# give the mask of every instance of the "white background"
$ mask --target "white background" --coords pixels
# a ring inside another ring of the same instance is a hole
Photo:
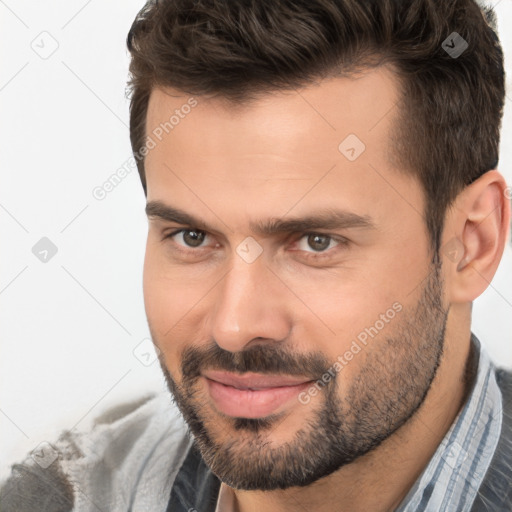
[[[100,186],[129,159],[128,102],[125,96],[128,58],[124,40],[143,0],[54,0],[45,2],[0,0],[0,139],[1,143],[0,234],[0,306],[1,312],[0,403],[0,479],[10,473],[9,465],[43,441],[53,441],[62,428],[86,428],[93,417],[116,402],[166,388],[157,362],[145,367],[133,354],[135,347],[149,336],[142,297],[142,269],[147,225],[144,211],[145,201],[138,175],[134,170],[101,202],[92,196],[93,188]],[[485,294],[475,303],[473,329],[498,364],[512,368],[511,320],[512,310],[512,252],[509,245],[498,274]],[[509,80],[501,151],[500,168],[512,185],[512,88]],[[44,236],[57,245],[58,253],[45,264],[35,257],[31,248]],[[497,5],[499,28],[512,21],[512,0],[500,0]],[[512,31],[499,31],[506,56],[507,72],[512,75]],[[34,49],[43,54],[59,46],[49,58],[41,58]]]

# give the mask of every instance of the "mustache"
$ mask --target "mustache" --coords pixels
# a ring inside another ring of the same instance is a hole
[[[213,342],[206,349],[195,346],[188,347],[183,351],[181,368],[184,381],[192,381],[200,376],[202,371],[207,369],[241,373],[250,372],[265,374],[283,374],[301,377],[309,377],[311,381],[319,378],[330,366],[325,356],[320,352],[314,352],[306,354],[300,354],[288,351],[274,344],[262,344],[254,345],[245,350],[238,352],[231,352],[220,347],[217,343]]]

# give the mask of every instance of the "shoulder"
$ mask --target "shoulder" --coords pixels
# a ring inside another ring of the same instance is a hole
[[[11,466],[11,476],[0,484],[0,507],[1,511],[82,512],[93,510],[126,510],[126,505],[139,501],[149,500],[146,494],[153,492],[158,485],[162,486],[161,492],[166,492],[190,443],[186,425],[177,408],[172,402],[169,392],[145,396],[110,408],[95,419],[88,431],[63,430],[55,442],[41,444],[21,462]],[[155,475],[162,475],[159,480]]]
[[[496,381],[500,389],[502,395],[503,417],[502,435],[508,436],[512,434],[512,370],[501,368],[497,368],[495,371]]]
[[[496,379],[500,388],[506,392],[512,392],[512,370],[507,369],[503,368],[496,368]]]
[[[510,477],[510,468],[512,468],[512,371],[502,368],[496,368],[495,373],[497,382],[502,394],[502,404],[503,408],[501,432],[496,449],[472,508],[472,512],[486,512],[490,510],[512,510],[512,481]]]

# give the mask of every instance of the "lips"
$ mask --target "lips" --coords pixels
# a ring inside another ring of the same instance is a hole
[[[215,409],[224,415],[241,418],[263,418],[279,411],[286,407],[299,406],[298,394],[310,386],[312,381],[305,378],[276,375],[264,375],[252,373],[237,375],[232,373],[217,371],[205,371],[202,375],[206,382],[208,392]]]
[[[253,373],[247,373],[242,375],[238,375],[226,372],[218,371],[207,371],[202,373],[206,378],[228,386],[243,390],[261,390],[271,388],[276,388],[290,386],[294,386],[312,381],[311,379],[277,375],[265,375]]]

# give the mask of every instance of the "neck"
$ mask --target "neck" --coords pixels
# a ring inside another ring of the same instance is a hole
[[[238,512],[250,512],[264,510],[279,512],[301,509],[325,512],[334,510],[356,512],[371,510],[377,512],[391,512],[399,505],[423,471],[462,408],[474,383],[474,375],[468,379],[468,364],[471,360],[470,327],[463,329],[448,318],[444,353],[436,375],[422,405],[410,419],[375,449],[335,472],[307,487],[297,487],[269,492],[234,490]]]

